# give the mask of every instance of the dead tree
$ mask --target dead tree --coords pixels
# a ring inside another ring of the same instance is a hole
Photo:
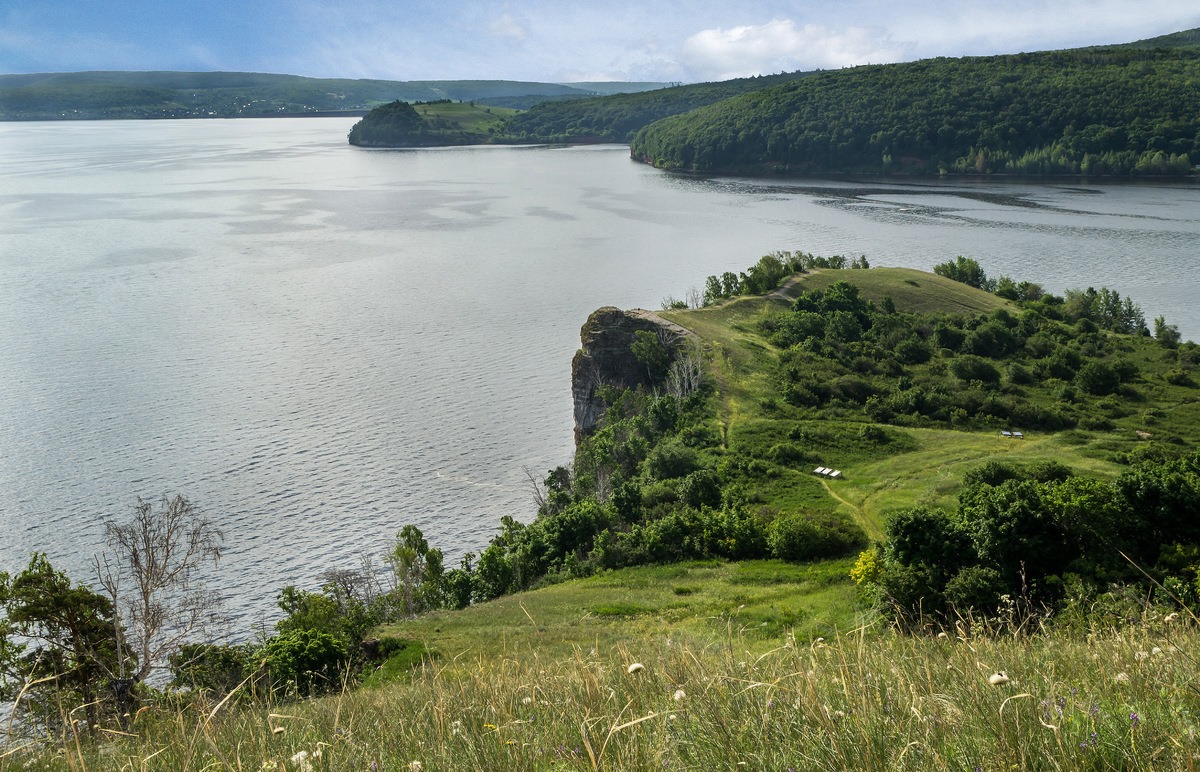
[[[118,707],[118,715],[125,716],[132,704],[132,689],[146,680],[154,669],[163,667],[170,655],[192,639],[212,636],[225,622],[220,595],[208,589],[199,573],[205,564],[219,562],[223,537],[221,531],[199,514],[188,500],[179,495],[172,498],[164,496],[156,505],[138,498],[132,519],[126,523],[105,522],[107,539],[111,552],[93,560],[98,579],[114,603],[120,670],[111,681]],[[136,657],[136,665],[127,669],[126,649]]]

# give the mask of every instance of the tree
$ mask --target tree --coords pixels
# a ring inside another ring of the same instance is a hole
[[[990,291],[995,288],[994,282],[990,282],[984,270],[977,261],[960,255],[954,261],[938,264],[933,267],[934,273],[968,285],[973,287]]]
[[[397,535],[397,541],[389,558],[401,597],[403,614],[412,616],[429,609],[442,607],[444,598],[444,575],[443,553],[438,549],[431,549],[420,530],[415,526],[410,524],[404,526]]]
[[[114,610],[118,670],[112,681],[122,715],[130,711],[132,689],[147,678],[154,669],[168,667],[168,658],[193,637],[209,637],[225,623],[220,595],[209,589],[200,574],[204,564],[219,562],[223,535],[181,495],[170,498],[164,495],[156,505],[138,498],[132,519],[125,523],[105,522],[107,541],[113,552],[94,559],[98,580],[107,593]],[[127,664],[136,660],[136,668]]]
[[[0,701],[22,700],[13,708],[42,727],[58,727],[82,707],[89,728],[98,726],[103,706],[111,704],[99,686],[105,678],[136,664],[120,651],[119,640],[122,632],[112,601],[82,585],[73,586],[66,574],[53,568],[44,554],[34,553],[27,568],[15,577],[0,571],[0,610]]]
[[[639,330],[634,332],[630,347],[631,353],[638,362],[645,366],[649,380],[653,381],[665,374],[670,358],[670,353],[655,333],[647,330]]]
[[[1181,340],[1181,335],[1177,326],[1166,323],[1165,317],[1160,315],[1154,319],[1154,337],[1160,344],[1168,348],[1176,348],[1179,344]]]

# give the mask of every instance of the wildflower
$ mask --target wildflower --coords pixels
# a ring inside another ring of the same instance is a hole
[[[1151,655],[1156,656],[1160,655],[1164,652],[1160,647],[1156,646],[1151,649]]]
[[[417,760],[413,760],[407,765],[407,769],[411,772],[420,772],[423,768],[422,762]]]
[[[1148,652],[1144,651],[1139,651],[1135,653],[1134,657],[1136,661],[1142,661],[1146,659],[1150,656]]]
[[[681,688],[675,691],[673,698],[676,702],[682,701],[686,696],[685,691]]]
[[[1136,728],[1140,723],[1139,713],[1134,712],[1130,714],[1131,728]]]
[[[1128,673],[1124,672],[1120,672],[1113,678],[1117,683],[1124,684],[1130,682],[1130,677]]]
[[[531,704],[533,702],[533,698],[531,696],[527,696],[522,699],[522,704],[527,705]]]
[[[311,772],[312,766],[309,760],[309,755],[308,751],[299,751],[291,757],[292,764],[301,772]]]
[[[988,679],[989,684],[996,686],[1003,685],[1009,683],[1010,679],[1004,671],[999,671],[989,676]]]
[[[636,662],[629,664],[627,671],[628,674],[634,674],[643,671],[645,668],[643,664]]]

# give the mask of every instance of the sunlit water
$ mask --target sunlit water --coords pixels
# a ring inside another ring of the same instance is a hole
[[[1055,292],[1071,286],[1110,285],[1198,337],[1196,246],[1200,230],[1200,188],[1188,185],[774,182],[676,177],[630,162],[624,146],[366,151],[347,146],[345,119],[0,124],[0,570],[19,570],[35,549],[79,579],[88,579],[91,555],[102,548],[102,521],[129,516],[134,498],[184,492],[226,533],[226,551],[218,577],[243,628],[272,615],[275,592],[289,582],[311,587],[325,568],[356,566],[360,554],[381,555],[401,525],[414,522],[452,558],[485,545],[501,515],[531,516],[531,498],[523,468],[542,472],[569,459],[572,446],[569,365],[583,320],[599,305],[657,307],[668,293],[681,298],[709,274],[742,269],[775,248],[868,256],[873,264],[926,268],[962,253],[977,258],[990,273],[1039,281]]]

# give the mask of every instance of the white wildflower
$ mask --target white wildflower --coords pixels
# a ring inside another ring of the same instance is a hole
[[[1007,684],[1011,681],[1010,680],[1005,671],[999,671],[989,676],[988,679],[989,684],[996,686]]]
[[[299,751],[291,757],[292,764],[301,772],[311,772],[312,766],[309,760],[310,755],[308,751]]]
[[[1150,656],[1148,652],[1144,651],[1139,651],[1135,653],[1134,657],[1136,661],[1142,661],[1146,659]]]
[[[522,699],[522,704],[525,705],[529,705],[533,703],[533,699],[531,696],[527,696]]]
[[[1124,672],[1120,672],[1113,678],[1117,683],[1124,684],[1130,682],[1130,677],[1128,673]]]
[[[680,688],[675,691],[673,698],[676,702],[682,701],[686,696],[684,689]]]
[[[421,761],[415,760],[407,764],[407,769],[411,772],[419,772],[423,769],[423,765]]]
[[[1153,656],[1157,656],[1163,654],[1163,650],[1160,647],[1156,646],[1151,649],[1150,654]]]

